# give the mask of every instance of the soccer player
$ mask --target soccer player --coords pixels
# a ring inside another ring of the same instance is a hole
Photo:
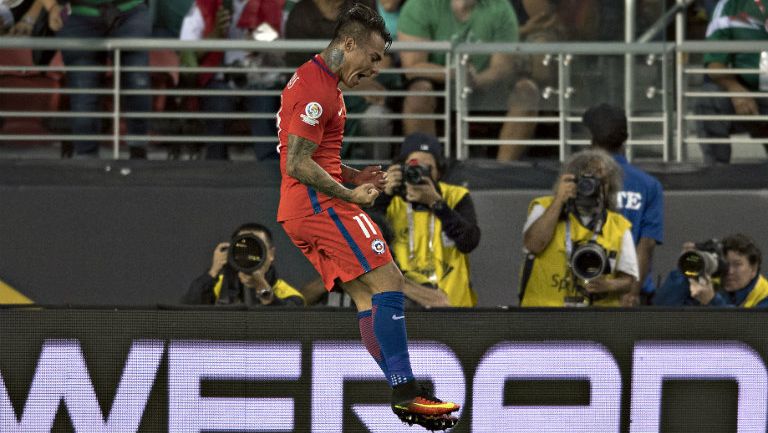
[[[377,75],[378,66],[392,40],[381,17],[370,8],[357,4],[340,15],[332,41],[325,50],[297,69],[283,91],[277,119],[281,173],[281,194],[277,218],[290,238],[301,250],[320,274],[327,290],[337,281],[352,298],[357,306],[360,331],[365,345],[384,373],[392,388],[392,409],[402,421],[434,430],[451,428],[458,420],[449,414],[458,410],[460,405],[439,400],[415,381],[410,364],[404,315],[403,276],[394,263],[379,228],[360,207],[372,205],[384,186],[386,177],[380,166],[371,166],[359,171],[343,165],[340,156],[346,111],[340,86],[355,87],[362,80]],[[344,184],[355,185],[354,189],[346,188]]]

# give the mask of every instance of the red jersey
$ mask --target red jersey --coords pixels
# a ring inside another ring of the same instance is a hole
[[[341,91],[338,87],[338,78],[327,66],[320,56],[315,57],[297,69],[281,94],[281,106],[277,114],[277,126],[278,130],[281,176],[281,193],[277,218],[280,222],[319,213],[343,200],[327,196],[301,183],[286,173],[288,136],[295,135],[311,141],[319,145],[311,158],[337,181],[341,183],[341,159],[340,155],[346,116],[346,110]]]

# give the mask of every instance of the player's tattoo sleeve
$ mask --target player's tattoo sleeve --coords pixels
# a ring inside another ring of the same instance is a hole
[[[336,181],[312,159],[312,155],[317,147],[317,144],[307,139],[290,134],[288,138],[287,169],[288,174],[296,179],[303,184],[309,186],[326,195],[340,198],[345,200],[349,200],[351,191]]]

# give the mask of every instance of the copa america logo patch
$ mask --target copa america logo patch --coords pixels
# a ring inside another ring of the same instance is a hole
[[[302,121],[312,126],[314,126],[319,123],[317,119],[321,117],[323,110],[322,106],[317,102],[312,101],[308,103],[305,107],[305,113],[300,116]]]
[[[374,239],[371,244],[371,247],[374,252],[378,255],[384,254],[386,250],[386,246],[384,242],[382,240],[378,239]]]

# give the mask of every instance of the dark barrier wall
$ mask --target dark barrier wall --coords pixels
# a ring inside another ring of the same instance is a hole
[[[188,432],[211,431],[412,433],[421,430],[400,424],[389,408],[389,392],[378,368],[359,341],[355,313],[348,311],[271,310],[262,312],[188,311],[0,310],[0,431],[6,433],[79,432]],[[768,403],[766,315],[749,310],[677,311],[497,310],[413,312],[407,318],[415,376],[433,382],[437,395],[464,405],[455,433],[547,432],[765,432]]]
[[[20,163],[0,165],[0,278],[42,304],[146,305],[177,302],[193,279],[209,269],[213,246],[227,239],[232,230],[245,221],[265,222],[275,233],[279,274],[298,287],[315,276],[315,272],[275,221],[279,190],[279,172],[275,165],[239,163],[174,163],[90,162],[75,161],[47,163]],[[522,228],[530,198],[548,193],[557,168],[487,165],[456,171],[454,182],[469,180],[482,232],[480,246],[471,254],[472,276],[481,306],[516,305],[518,276],[522,255]],[[654,273],[663,275],[673,268],[682,243],[742,231],[756,239],[764,251],[768,251],[768,234],[764,217],[768,212],[768,195],[763,184],[748,190],[738,183],[768,171],[763,167],[741,176],[737,166],[735,172],[670,174],[662,180],[673,187],[665,193],[666,240],[656,253]],[[697,189],[697,185],[716,187],[719,178],[724,189]]]

